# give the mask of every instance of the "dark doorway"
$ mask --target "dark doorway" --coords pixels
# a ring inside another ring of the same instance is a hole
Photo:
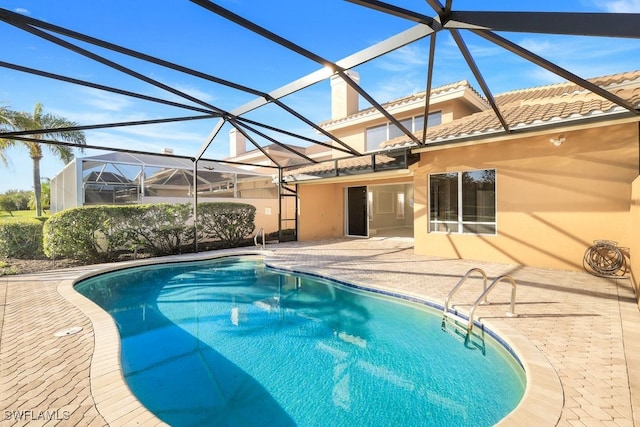
[[[367,186],[360,186],[358,187],[349,187],[347,195],[347,235],[352,236],[368,236],[367,196]]]

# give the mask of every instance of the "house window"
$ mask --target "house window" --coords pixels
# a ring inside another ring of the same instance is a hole
[[[430,232],[465,233],[474,234],[496,234],[496,202],[495,169],[490,169],[473,171],[435,174],[429,175],[430,207]]]
[[[368,128],[367,127],[365,136],[366,140],[367,151],[375,151],[380,149],[380,144],[388,139],[388,125],[386,124],[385,124]]]
[[[377,151],[381,149],[380,145],[384,142],[405,134],[395,124],[389,123],[385,123],[385,124],[367,128],[365,132],[366,151]],[[416,132],[422,130],[424,127],[424,115],[421,115],[400,120],[401,125],[412,132]],[[428,114],[428,127],[435,126],[441,124],[442,112],[440,111]]]
[[[395,124],[389,123],[389,132],[388,139],[392,139],[404,135],[404,132],[398,127]],[[399,123],[407,129],[413,132],[413,118],[407,118],[409,119],[399,120]]]
[[[442,112],[440,111],[428,114],[428,121],[427,126],[428,128],[442,124]],[[424,115],[414,117],[414,131],[418,131],[424,129]]]

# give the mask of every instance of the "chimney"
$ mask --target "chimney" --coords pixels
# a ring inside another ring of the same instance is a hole
[[[236,129],[232,128],[229,132],[229,140],[230,144],[229,157],[236,157],[246,152],[246,139],[244,135]]]
[[[359,95],[356,90],[344,81],[338,74],[332,76],[330,80],[331,88],[331,119],[334,120],[346,117],[357,112],[359,108],[358,103],[358,99]],[[349,70],[345,72],[351,79],[357,83],[359,82],[359,73]]]

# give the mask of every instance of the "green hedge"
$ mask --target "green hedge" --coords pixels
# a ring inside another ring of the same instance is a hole
[[[9,222],[0,223],[0,256],[24,259],[34,259],[43,257],[43,223],[36,219],[26,219]]]
[[[182,248],[194,244],[195,230],[192,219],[192,209],[190,204],[165,204],[156,204],[117,206],[90,206],[66,210],[52,215],[45,224],[43,232],[43,243],[44,253],[51,258],[71,258],[89,262],[115,260],[123,251],[141,250],[155,256],[181,253]],[[199,237],[219,240],[224,247],[235,246],[255,229],[255,207],[247,204],[225,203],[203,203],[198,205],[199,225]]]
[[[112,251],[112,247],[118,243],[108,238],[116,233],[111,231],[120,218],[117,210],[107,206],[90,206],[62,211],[51,216],[44,225],[43,234],[43,246],[45,254],[50,258],[66,258],[79,259],[85,261],[95,261],[108,259]]]
[[[198,219],[199,239],[206,239],[208,238],[220,241],[223,247],[236,247],[245,238],[253,232],[255,228],[255,220],[256,208],[251,204],[223,202],[217,203],[203,203],[198,205]]]
[[[192,212],[191,205],[187,204],[155,204],[153,205],[142,205],[129,220],[129,244],[142,249],[156,255],[166,255],[180,253],[182,246],[193,244],[195,232],[193,226],[189,224]]]

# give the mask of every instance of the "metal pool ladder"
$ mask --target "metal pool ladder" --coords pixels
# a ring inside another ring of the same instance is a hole
[[[254,238],[254,245],[256,246],[261,246],[264,251],[265,248],[265,243],[266,245],[265,238],[265,234],[264,229],[262,226],[255,235]],[[262,237],[262,241],[261,245],[258,244],[258,236],[261,235]]]
[[[512,288],[510,306],[510,311],[506,313],[506,317],[516,317],[515,309],[516,287],[516,282],[510,275],[502,275],[493,280],[489,286],[487,286],[487,276],[483,269],[477,268],[472,268],[465,274],[449,293],[446,297],[443,312],[443,328],[447,318],[452,319],[455,324],[462,323],[466,320],[466,330],[470,334],[474,325],[474,317],[477,306],[481,304],[489,304],[487,298],[489,293],[495,288],[497,284],[503,281],[510,281]],[[471,308],[467,319],[456,311],[449,311],[451,299],[460,288],[466,279],[470,277],[472,273],[479,273],[483,279],[483,291],[473,304]]]

